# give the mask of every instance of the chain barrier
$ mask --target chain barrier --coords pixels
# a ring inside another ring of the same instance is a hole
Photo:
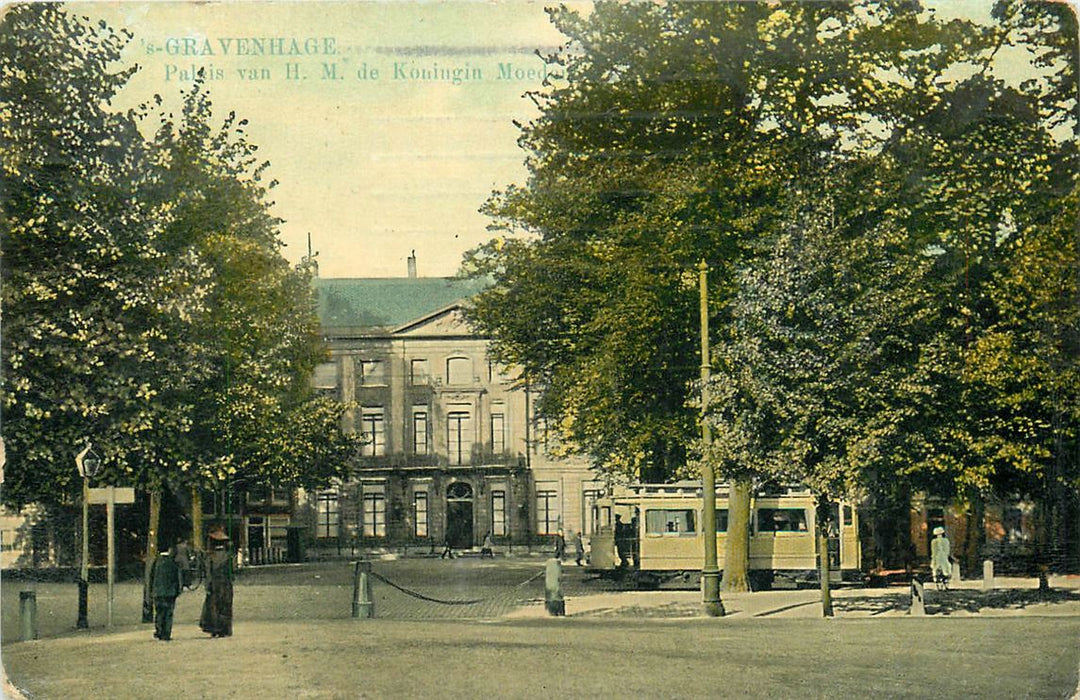
[[[516,590],[525,586],[543,576],[546,572],[542,570],[530,578],[509,588],[506,592],[483,598],[460,600],[451,600],[435,598],[407,588],[392,581],[374,571],[369,572],[372,577],[411,597],[428,602],[445,605],[474,605],[492,601],[504,595],[508,592]]]

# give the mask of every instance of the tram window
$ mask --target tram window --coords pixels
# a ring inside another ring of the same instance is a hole
[[[760,508],[758,512],[758,532],[807,532],[806,510],[802,509],[786,508]]]
[[[663,510],[649,509],[646,513],[646,534],[655,535],[671,535],[694,534],[696,530],[696,522],[695,511],[691,509],[667,509]]]
[[[728,525],[728,509],[718,509],[715,511],[716,531],[719,533],[727,531]]]

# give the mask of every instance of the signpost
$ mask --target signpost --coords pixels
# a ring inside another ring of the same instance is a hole
[[[134,489],[130,487],[118,487],[110,486],[106,487],[89,489],[89,503],[94,504],[105,503],[107,516],[107,626],[111,627],[113,616],[115,572],[115,504],[134,504]]]

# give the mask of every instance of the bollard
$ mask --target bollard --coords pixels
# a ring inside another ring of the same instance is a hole
[[[354,577],[354,590],[352,610],[352,618],[374,618],[374,605],[371,592],[371,586],[369,574],[371,570],[371,563],[364,560],[355,562]]]
[[[565,616],[565,603],[561,590],[561,581],[562,563],[557,559],[548,560],[545,570],[545,594],[546,608],[550,616]]]
[[[38,638],[38,633],[36,615],[36,593],[33,591],[20,591],[20,606],[21,640],[26,641]]]
[[[913,578],[911,584],[911,605],[908,613],[913,616],[926,616],[925,610],[924,587],[921,581]]]
[[[77,629],[88,629],[88,581],[80,579],[77,583],[78,587],[78,608]]]
[[[992,590],[994,587],[994,562],[988,559],[983,561],[983,590]]]
[[[961,579],[961,572],[960,565],[958,561],[953,561],[951,565],[951,571],[950,582],[955,586],[959,586]]]

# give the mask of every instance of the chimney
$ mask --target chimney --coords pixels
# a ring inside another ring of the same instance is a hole
[[[415,250],[412,250],[407,262],[408,278],[413,279],[417,278],[416,261]]]

